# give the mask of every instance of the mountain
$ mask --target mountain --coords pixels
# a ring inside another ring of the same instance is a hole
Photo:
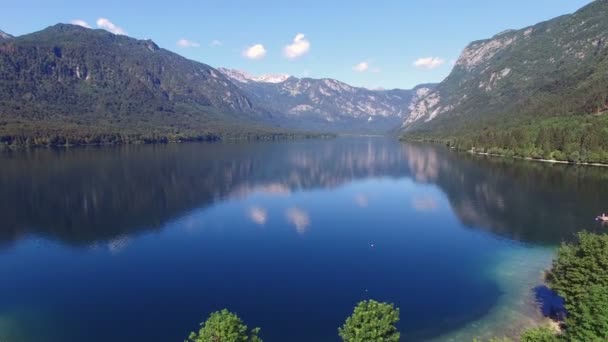
[[[5,31],[0,30],[0,41],[8,39],[13,38],[13,36],[4,32]]]
[[[285,81],[292,76],[285,74],[268,74],[257,76],[252,75],[246,72],[233,69],[223,68],[218,68],[220,71],[230,78],[241,83],[261,82],[266,83],[280,83]]]
[[[254,106],[266,108],[283,127],[300,128],[315,130],[328,130],[336,132],[363,133],[385,133],[399,125],[413,107],[413,103],[433,89],[433,84],[420,85],[410,90],[395,89],[391,90],[373,90],[352,86],[336,80],[327,79],[298,78],[287,75],[273,75],[253,76],[241,71],[223,68],[218,69],[232,79],[235,83],[251,100]]]
[[[601,114],[608,113],[608,19],[608,0],[596,0],[575,13],[563,16],[522,29],[506,31],[486,40],[475,41],[466,47],[457,61],[450,75],[431,92],[417,102],[402,124],[403,131],[407,136],[449,140],[459,140],[461,145],[526,149],[546,154],[553,151],[568,154],[593,146],[576,145],[577,136],[565,136],[566,142],[545,141],[544,137],[537,137],[541,131],[550,136],[555,127],[565,131],[580,132],[580,137],[589,136],[585,132],[587,126],[597,127],[598,131],[589,133],[604,138],[608,132],[598,130],[608,122]],[[608,149],[604,144],[593,149]]]
[[[274,130],[263,127],[258,123],[267,123],[270,118],[261,110],[255,109],[246,95],[219,71],[207,65],[187,59],[157,46],[152,40],[140,40],[99,30],[87,29],[76,25],[59,24],[38,32],[0,41],[0,142],[12,143],[26,142],[38,144],[127,142],[131,140],[145,141],[217,139],[226,135],[241,136],[258,132],[265,134]]]

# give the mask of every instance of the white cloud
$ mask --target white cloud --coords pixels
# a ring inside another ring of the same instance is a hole
[[[360,73],[364,72],[379,73],[381,72],[381,68],[372,65],[370,62],[366,61],[362,61],[354,66],[353,67],[352,69],[356,72],[360,72]]]
[[[243,56],[250,59],[254,59],[255,60],[264,58],[267,52],[265,48],[262,44],[256,44],[246,48],[243,52]]]
[[[75,19],[69,22],[72,23],[70,24],[76,25],[87,28],[92,28],[86,21],[79,19]]]
[[[420,58],[416,60],[413,64],[415,67],[429,69],[433,69],[437,68],[445,63],[445,60],[439,57],[426,57],[424,58]]]
[[[99,18],[96,22],[96,23],[98,27],[106,30],[114,34],[121,35],[127,35],[126,31],[120,27],[111,22],[109,19],[105,18]]]
[[[223,43],[221,41],[217,40],[212,40],[209,45],[212,47],[218,47],[223,45]]]
[[[353,70],[357,72],[364,72],[369,70],[369,63],[365,61],[364,61],[357,64],[353,67]]]
[[[178,47],[183,48],[189,48],[200,47],[200,44],[196,42],[186,39],[179,39],[176,44]]]
[[[306,39],[304,34],[298,33],[294,38],[291,44],[285,46],[283,51],[285,56],[290,59],[294,59],[299,57],[307,53],[310,49],[310,42]]]

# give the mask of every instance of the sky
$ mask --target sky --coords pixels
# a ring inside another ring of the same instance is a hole
[[[353,85],[371,88],[411,88],[417,84],[440,81],[447,76],[463,48],[472,41],[490,37],[504,30],[522,28],[561,15],[574,12],[591,0],[519,0],[499,1],[477,0],[378,0],[374,1],[316,0],[297,1],[275,0],[261,1],[249,0],[149,1],[114,0],[94,1],[72,0],[51,1],[33,0],[0,0],[0,29],[14,35],[27,34],[58,23],[76,23],[128,35],[140,39],[152,39],[160,46],[191,59],[217,67],[225,67],[243,70],[255,75],[271,73],[289,74],[298,77],[333,78]]]

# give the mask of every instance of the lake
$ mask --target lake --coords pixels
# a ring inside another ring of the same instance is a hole
[[[474,336],[508,335],[541,320],[534,289],[542,283],[542,271],[549,267],[556,246],[582,229],[598,231],[605,229],[593,217],[608,209],[608,169],[511,160],[458,153],[441,146],[403,143],[383,138],[340,138],[336,139],[266,143],[185,144],[56,149],[6,150],[0,151],[0,342],[90,341],[182,341],[213,311],[225,308],[237,313],[250,327],[259,326],[264,342],[339,341],[337,331],[358,301],[366,299],[394,302],[401,310],[400,330],[405,341],[470,341]]]

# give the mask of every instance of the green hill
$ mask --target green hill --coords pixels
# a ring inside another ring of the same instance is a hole
[[[92,30],[73,25],[59,24],[35,33],[0,40],[0,141],[9,144],[91,144],[166,141],[171,140],[215,140],[228,137],[253,138],[290,134],[268,127],[269,119],[262,110],[253,107],[248,98],[224,75],[210,66],[187,59],[159,47],[151,40],[139,40],[99,30]]]

